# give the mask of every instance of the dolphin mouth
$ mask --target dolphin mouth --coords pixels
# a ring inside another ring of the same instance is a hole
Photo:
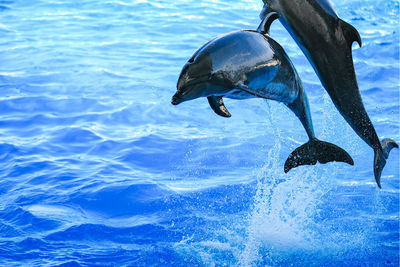
[[[203,75],[205,76],[198,77],[194,79],[190,79],[182,84],[179,80],[178,83],[178,91],[181,91],[190,89],[190,87],[193,87],[199,84],[204,83],[210,80],[210,76],[208,75]]]
[[[178,90],[173,96],[171,102],[172,105],[177,105],[189,99],[185,99],[190,93],[196,85],[203,83],[196,80],[185,84],[181,87]]]
[[[171,102],[172,105],[177,105],[187,100],[191,100],[189,99],[185,99],[189,97],[187,97],[196,85],[200,84],[201,83],[194,82],[186,84],[184,86],[179,89],[178,90],[173,96]]]
[[[191,97],[191,92],[198,86],[207,83],[210,79],[211,78],[207,75],[194,79],[190,80],[184,83],[182,83],[178,82],[178,89],[174,96],[172,97],[171,104],[173,105],[177,105],[185,101],[193,99],[193,97]]]
[[[171,104],[173,105],[177,105],[181,103],[182,101],[182,100],[178,93],[177,93],[172,97]]]

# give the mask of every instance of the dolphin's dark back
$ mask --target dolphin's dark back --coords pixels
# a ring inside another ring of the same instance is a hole
[[[300,79],[295,69],[289,58],[281,46],[275,41],[267,35],[264,35],[256,31],[248,30],[242,30],[222,35],[215,39],[202,49],[198,57],[208,56],[212,62],[211,75],[223,72],[226,78],[233,84],[242,81],[247,85],[247,80],[253,80],[251,86],[256,89],[260,88],[265,88],[265,85],[272,81],[279,82],[284,79],[286,84],[291,84],[287,90],[295,91],[299,89],[296,81]],[[260,86],[255,86],[255,83],[259,80]],[[251,75],[259,77],[257,79],[252,79]],[[243,80],[243,74],[246,74],[247,79]],[[292,91],[291,95],[295,94]]]
[[[317,1],[312,0],[308,1],[300,0],[286,0],[281,1],[280,8],[285,15],[278,18],[288,31],[307,57],[311,57],[310,50],[311,48],[313,52],[323,50],[325,46],[333,41],[336,42],[336,33],[329,29],[337,28],[338,18],[332,11],[327,11],[327,9],[318,4]]]
[[[203,54],[208,54],[212,59],[214,71],[219,70],[224,70],[229,71],[229,69],[242,69],[251,66],[256,66],[264,62],[272,61],[276,56],[267,39],[265,36],[257,32],[248,30],[241,30],[222,35],[210,42],[202,51]]]
[[[287,29],[298,44],[310,62],[335,105],[341,114],[363,140],[370,146],[380,146],[380,142],[364,107],[359,90],[352,57],[352,42],[356,40],[347,40],[346,32],[353,30],[346,27],[352,27],[338,18],[334,11],[327,1],[323,0],[282,0],[280,5],[285,15],[280,16],[280,20]],[[367,131],[361,131],[358,129],[370,129]],[[298,9],[294,10],[295,5]]]

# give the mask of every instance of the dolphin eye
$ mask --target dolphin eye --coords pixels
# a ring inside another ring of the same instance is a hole
[[[193,63],[194,61],[194,56],[192,56],[188,61],[189,63]]]

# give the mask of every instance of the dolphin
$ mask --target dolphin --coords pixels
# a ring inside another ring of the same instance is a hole
[[[352,128],[374,151],[374,174],[377,185],[381,189],[381,174],[391,149],[398,146],[396,142],[390,139],[379,140],[373,125],[364,107],[358,86],[352,58],[352,43],[356,42],[362,47],[360,35],[354,27],[340,19],[329,0],[263,0],[264,7],[260,15],[261,19],[268,18],[268,28],[274,20],[278,19],[294,39],[310,62],[337,109]]]
[[[353,165],[353,160],[347,152],[336,145],[318,140],[315,136],[307,97],[298,74],[289,58],[281,46],[268,35],[269,24],[269,16],[259,26],[257,31],[251,30],[240,30],[218,36],[205,44],[199,49],[194,54],[184,66],[177,83],[177,91],[173,97],[171,103],[177,105],[183,102],[201,97],[207,97],[209,104],[216,114],[225,117],[232,117],[224,104],[223,97],[235,99],[245,99],[257,97],[282,102],[298,117],[306,131],[309,141],[291,153],[285,163],[284,172],[301,165],[314,165],[318,162],[323,163],[334,161],[343,162]]]

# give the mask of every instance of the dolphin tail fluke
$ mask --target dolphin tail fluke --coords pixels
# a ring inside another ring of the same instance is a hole
[[[315,139],[314,139],[301,146],[291,153],[285,163],[284,170],[286,174],[289,171],[293,168],[303,165],[316,165],[317,161],[323,164],[334,161],[347,163],[351,165],[354,165],[353,159],[351,157],[346,151],[339,147],[333,144]]]
[[[382,171],[386,163],[386,159],[388,158],[390,151],[394,148],[399,148],[398,144],[394,141],[390,139],[385,139],[381,141],[382,151],[379,147],[378,149],[374,149],[374,173],[375,179],[379,188],[381,188],[381,183],[380,179],[381,177]]]

